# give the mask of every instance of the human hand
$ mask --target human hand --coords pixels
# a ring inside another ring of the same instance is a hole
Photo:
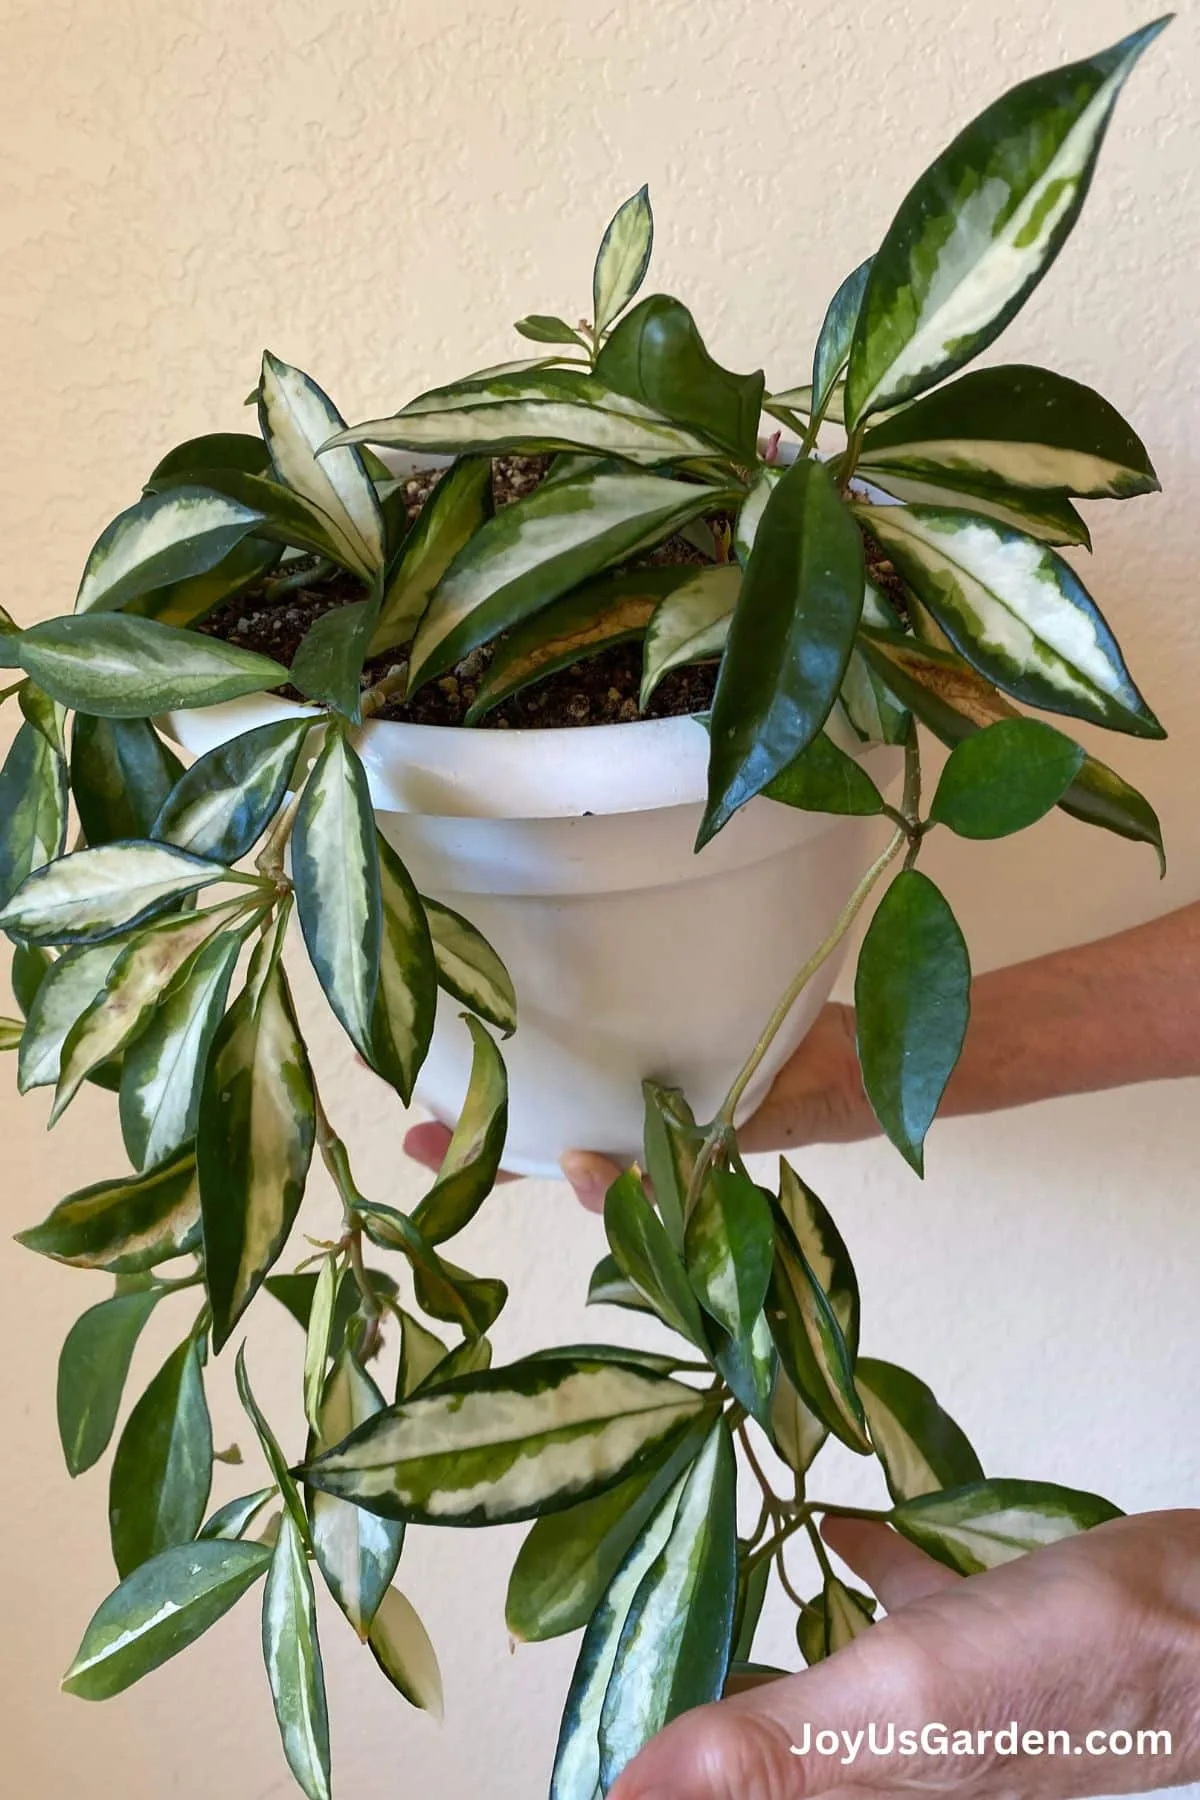
[[[778,1150],[802,1144],[848,1142],[874,1135],[879,1129],[862,1087],[854,1044],[854,1014],[850,1007],[828,1004],[821,1010],[808,1034],[778,1075],[762,1105],[738,1132],[741,1148],[746,1152]],[[563,1173],[582,1205],[593,1211],[602,1211],[605,1195],[620,1171],[608,1158],[587,1150],[571,1150],[562,1159]],[[405,1152],[418,1163],[437,1171],[451,1135],[446,1127],[432,1120],[409,1129],[404,1140]]]
[[[964,1581],[880,1524],[827,1519],[825,1538],[882,1600],[889,1616],[817,1667],[682,1716],[649,1745],[610,1789],[610,1800],[808,1800],[827,1793],[953,1795],[959,1800],[1069,1800],[1072,1796],[1149,1790],[1200,1778],[1200,1511],[1125,1517]],[[1016,1720],[1019,1734],[1069,1732],[1072,1749],[1049,1754],[956,1753],[870,1754],[865,1735],[856,1753],[818,1754],[814,1744],[820,1731],[855,1734],[936,1725],[953,1732],[992,1733]],[[1132,1753],[1084,1747],[1090,1732],[1132,1734]],[[1170,1733],[1170,1748],[1138,1748],[1138,1732]]]

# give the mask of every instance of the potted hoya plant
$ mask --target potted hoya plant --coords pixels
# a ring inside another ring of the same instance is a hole
[[[507,1623],[520,1640],[585,1630],[551,1777],[552,1800],[595,1800],[653,1732],[753,1661],[758,1615],[773,1574],[795,1601],[799,1650],[812,1663],[871,1627],[876,1603],[834,1573],[817,1530],[828,1501],[812,1467],[828,1438],[879,1462],[881,1519],[967,1575],[1115,1514],[1098,1496],[985,1473],[966,1436],[916,1375],[859,1353],[859,1296],[849,1250],[822,1203],[787,1161],[767,1188],[745,1170],[736,1125],[820,1005],[850,926],[872,907],[855,977],[861,1078],[884,1130],[914,1170],[967,1027],[971,968],[959,925],[918,859],[932,830],[995,839],[1059,809],[1163,853],[1152,805],[1071,737],[1070,721],[1161,738],[1103,615],[1061,549],[1090,546],[1076,499],[1125,498],[1159,486],[1142,442],[1103,398],[1066,376],[1026,365],[961,370],[990,345],[1046,272],[1078,217],[1117,95],[1162,20],[1083,62],[1023,83],[985,110],[918,179],[875,252],[838,287],[817,338],[810,384],[781,391],[717,365],[678,299],[640,295],[653,235],[645,189],[619,208],[597,255],[589,320],[523,319],[539,354],[427,391],[392,416],[349,428],[315,381],[268,354],[253,396],[260,432],[206,435],[170,450],[88,556],[73,614],[24,627],[0,613],[0,657],[23,717],[0,777],[0,911],[21,1018],[0,1023],[22,1089],[53,1087],[52,1122],[88,1080],[115,1090],[130,1168],[69,1197],[19,1238],[33,1251],[116,1278],[71,1330],[58,1363],[58,1419],[69,1472],[91,1469],[110,1445],[138,1333],[160,1304],[179,1314],[180,1343],[125,1417],[111,1464],[108,1505],[118,1584],[87,1626],[63,1685],[85,1699],[113,1696],[191,1643],[262,1579],[264,1654],[286,1759],[309,1800],[330,1794],[330,1742],[313,1592],[320,1577],[385,1676],[413,1706],[440,1707],[438,1660],[395,1575],[426,1527],[533,1521],[511,1577]],[[572,1143],[637,1158],[611,1189],[590,1300],[653,1314],[672,1334],[654,1354],[596,1342],[491,1365],[505,1286],[451,1259],[502,1167],[544,1171]],[[305,951],[348,1044],[405,1105],[417,1091],[454,1127],[442,1170],[411,1214],[362,1191],[318,1089],[286,968]],[[204,1370],[230,1353],[265,1468],[250,1490],[209,1509],[214,1459]],[[298,1318],[296,1418],[268,1422],[254,1400],[243,1341],[254,1301]],[[320,1243],[291,1235],[315,1154],[342,1202]],[[786,1560],[805,1541],[820,1565],[816,1592],[796,1588]],[[763,1489],[756,1520],[734,1505],[739,1458]],[[921,781],[924,733],[951,750],[936,784]]]

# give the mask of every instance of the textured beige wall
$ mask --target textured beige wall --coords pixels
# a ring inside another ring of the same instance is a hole
[[[376,0],[0,0],[0,320],[5,361],[2,602],[24,619],[68,609],[85,550],[166,444],[203,429],[235,428],[264,343],[315,372],[352,418],[388,410],[420,386],[519,350],[505,323],[528,310],[585,309],[594,240],[613,205],[648,177],[660,222],[656,280],[693,303],[717,353],[782,385],[803,379],[812,332],[835,282],[873,246],[909,180],[962,121],[1010,81],[1118,37],[1146,13],[1116,0],[1011,0],[1003,10],[942,0],[639,0]],[[923,1189],[880,1147],[814,1154],[807,1172],[836,1209],[861,1265],[867,1347],[927,1374],[973,1433],[992,1472],[1044,1474],[1106,1491],[1127,1507],[1198,1503],[1196,1088],[1181,1083],[938,1129]],[[1003,342],[1005,357],[1055,361],[1131,412],[1159,464],[1166,495],[1095,515],[1095,582],[1171,742],[1119,745],[1121,767],[1161,804],[1173,863],[1163,887],[1146,853],[1055,818],[1008,847],[938,845],[934,859],[983,966],[1098,933],[1200,894],[1194,775],[1199,751],[1200,620],[1196,596],[1197,18],[1191,12],[1157,45],[1121,103],[1093,202],[1056,270]],[[104,1286],[0,1246],[4,1631],[0,1635],[5,1791],[50,1800],[288,1794],[258,1659],[254,1602],[144,1687],[101,1709],[59,1697],[55,1682],[109,1576],[100,1470],[70,1488],[54,1437],[54,1356],[69,1322]],[[541,1793],[573,1644],[507,1655],[502,1618],[505,1567],[516,1533],[413,1535],[402,1575],[433,1629],[447,1673],[449,1720],[440,1732],[395,1701],[334,1616],[325,1632],[338,1786],[361,1797]],[[503,1349],[583,1334],[580,1294],[599,1231],[546,1185],[506,1191],[472,1232],[471,1264],[535,1286],[512,1306]],[[110,1102],[89,1091],[48,1142],[41,1098],[18,1105],[7,1073],[0,1089],[5,1230],[39,1218],[63,1192],[121,1166]],[[339,1116],[365,1140],[361,1171],[375,1194],[404,1203],[417,1185],[395,1154],[400,1127],[326,1032],[319,1045]],[[257,1327],[251,1365],[268,1404],[291,1407],[275,1353],[300,1348],[281,1317]],[[134,1366],[144,1382],[169,1339],[162,1322]],[[225,1370],[218,1373],[221,1428],[241,1436]],[[770,1649],[790,1655],[782,1613]]]

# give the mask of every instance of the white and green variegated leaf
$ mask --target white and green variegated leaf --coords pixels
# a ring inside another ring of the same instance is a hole
[[[897,1530],[934,1558],[964,1575],[976,1574],[1016,1558],[1028,1552],[1121,1516],[1120,1510],[1099,1496],[1046,1483],[1007,1479],[980,1481],[954,1489],[926,1494],[894,1506],[890,1518]]]
[[[261,522],[261,513],[196,484],[146,495],[109,524],[88,555],[75,604],[77,613],[113,611],[158,589],[210,571]]]
[[[604,331],[632,300],[642,285],[652,253],[654,229],[648,186],[644,186],[622,205],[606,228],[595,263],[593,275],[593,323],[596,333]]]
[[[873,262],[848,365],[846,415],[851,428],[877,410],[918,394],[954,372],[991,343],[1028,297],[1057,255],[1079,215],[1116,98],[1139,57],[1168,21],[1161,18],[1093,57],[1020,84],[991,105],[944,150],[906,196]]]
[[[72,709],[109,718],[143,718],[178,709],[209,706],[276,687],[287,681],[287,670],[268,658],[208,636],[149,619],[120,614],[88,613],[45,620],[22,632],[15,646],[20,665],[51,698]]]
[[[973,482],[966,476],[939,482],[924,476],[913,476],[894,468],[860,463],[855,473],[872,486],[909,505],[923,505],[958,509],[1000,522],[1046,544],[1091,546],[1090,532],[1084,519],[1064,492]]]
[[[27,721],[19,727],[0,773],[0,906],[8,902],[31,874],[57,858],[64,846],[68,815],[68,787],[66,766],[41,731]]]
[[[48,967],[33,997],[21,1043],[18,1064],[18,1087],[22,1094],[37,1086],[56,1084],[58,1080],[64,1043],[73,1026],[104,988],[111,969],[129,943],[129,936],[123,935],[96,945],[83,945],[69,951]]]
[[[1125,497],[1157,490],[1160,485],[1143,443],[1118,412],[1093,389],[1059,374],[1030,365],[1002,365],[974,371],[899,410],[864,434],[859,472],[869,479],[866,466],[955,488],[962,482],[1051,491],[1085,497]]]
[[[850,727],[861,740],[901,745],[906,741],[910,716],[907,709],[887,687],[881,675],[873,669],[859,645],[851,653],[840,692],[840,703]],[[862,625],[894,630],[900,625],[896,615],[875,584],[868,578],[865,584]]]
[[[821,326],[814,352],[812,389],[808,411],[822,418],[826,416],[836,383],[846,368],[873,259],[868,257],[846,277],[833,296]],[[782,404],[787,405],[786,399],[779,397]]]
[[[68,1471],[73,1478],[94,1465],[106,1451],[115,1425],[133,1352],[162,1290],[150,1287],[115,1295],[84,1312],[69,1330],[59,1357],[56,1394],[59,1435]]]
[[[655,568],[606,574],[567,593],[521,622],[499,642],[463,721],[472,726],[497,705],[529,685],[624,643],[642,636],[652,616],[658,595],[672,590],[681,570]]]
[[[786,1160],[780,1157],[779,1203],[810,1270],[826,1296],[852,1359],[857,1355],[860,1324],[860,1300],[857,1280],[849,1252],[828,1210]]]
[[[765,1428],[769,1417],[770,1400],[778,1366],[778,1358],[771,1329],[764,1310],[760,1312],[742,1335],[720,1338],[711,1358],[735,1398],[751,1417]]]
[[[213,1318],[213,1346],[219,1350],[286,1243],[302,1199],[315,1137],[314,1098],[310,1068],[281,963],[282,925],[271,940],[258,948],[247,986],[221,1023],[209,1059],[199,1106],[196,1152],[204,1225],[206,1279]]]
[[[395,1088],[406,1105],[410,1102],[415,1082],[429,1047],[436,1018],[438,975],[426,911],[402,861],[382,833],[376,833],[381,907],[379,974],[373,1007],[371,1033],[371,1066]]]
[[[687,1224],[685,1251],[688,1275],[696,1295],[710,1316],[735,1340],[750,1336],[761,1311],[771,1274],[774,1250],[772,1216],[768,1199],[749,1177],[735,1170],[714,1169],[708,1174]]]
[[[590,1278],[586,1303],[590,1305],[606,1304],[637,1312],[654,1313],[655,1309],[641,1291],[624,1273],[614,1256],[606,1255],[597,1264]]]
[[[403,1544],[404,1524],[362,1509],[351,1502],[320,1491],[313,1491],[308,1501],[314,1552],[328,1587],[359,1636],[365,1639],[395,1572]],[[319,1409],[315,1453],[336,1446],[384,1407],[384,1399],[374,1381],[348,1349],[343,1349],[326,1384]]]
[[[55,945],[102,939],[141,922],[178,900],[216,882],[245,879],[220,866],[169,847],[148,842],[116,843],[74,852],[31,874],[0,914],[0,928],[30,944]]]
[[[926,1384],[899,1366],[874,1359],[859,1358],[854,1377],[865,1410],[872,1440],[885,1474],[892,1499],[898,1503],[936,1490],[963,1486],[983,1480],[983,1470],[973,1448],[952,1418],[943,1410]]]
[[[517,1009],[515,989],[504,963],[479,931],[466,919],[436,901],[424,896],[422,902],[430,932],[439,986],[508,1036],[517,1028]]]
[[[563,1714],[550,1789],[550,1800],[593,1800],[600,1791],[600,1719],[626,1622],[646,1574],[655,1566],[668,1541],[687,1478],[683,1474],[669,1486],[648,1518],[644,1520],[588,1621]]]
[[[430,1244],[437,1245],[461,1231],[469,1223],[495,1184],[507,1129],[507,1077],[502,1055],[484,1025],[467,1013],[462,1016],[473,1041],[473,1058],[467,1093],[432,1190],[419,1202],[412,1221]]]
[[[63,1199],[41,1224],[16,1235],[26,1248],[72,1266],[104,1270],[117,1275],[139,1273],[195,1248],[200,1239],[200,1211],[194,1159],[190,1149],[151,1170],[91,1185]]]
[[[826,1292],[815,1275],[781,1208],[776,1217],[776,1258],[766,1309],[784,1372],[819,1419],[852,1450],[869,1456],[872,1448],[867,1431],[865,1415],[853,1379],[854,1358]]]
[[[118,1053],[153,1019],[169,986],[211,939],[238,927],[248,909],[241,900],[203,911],[186,913],[157,922],[137,934],[111,967],[104,988],[68,1032],[62,1049],[60,1073],[49,1123],[55,1123],[89,1074]]]
[[[641,1579],[623,1628],[599,1719],[600,1788],[607,1793],[625,1768],[655,1734],[681,1713],[721,1697],[731,1650],[737,1586],[736,1465],[727,1423],[720,1420],[687,1477],[666,1542]]]
[[[261,431],[280,480],[321,510],[349,560],[366,579],[383,567],[385,556],[383,519],[376,492],[357,449],[347,447],[318,454],[329,438],[345,428],[345,422],[328,397],[310,377],[266,352],[263,358],[258,404]]]
[[[831,1575],[826,1580],[823,1597],[826,1654],[832,1655],[860,1636],[874,1624],[874,1605],[868,1596],[862,1595]]]
[[[234,1541],[242,1538],[267,1505],[276,1497],[277,1489],[272,1485],[243,1496],[236,1497],[216,1509],[204,1523],[197,1534],[197,1541]]]
[[[443,1689],[440,1669],[432,1643],[415,1609],[402,1592],[393,1587],[384,1594],[371,1623],[367,1641],[377,1664],[396,1690],[415,1707],[428,1712],[439,1721],[443,1714]]]
[[[125,1147],[135,1167],[147,1168],[172,1154],[195,1136],[202,1078],[209,1051],[224,1012],[226,999],[244,940],[244,933],[229,931],[208,942],[169,985],[146,1024],[123,1052],[120,1085],[120,1118]]]
[[[151,827],[149,836],[197,855],[230,865],[249,851],[278,811],[294,776],[298,760],[312,721],[282,720],[258,727],[210,750],[185,771],[169,793]]]
[[[312,1431],[318,1431],[333,1329],[335,1307],[339,1285],[339,1271],[337,1258],[327,1255],[322,1260],[318,1271],[306,1326],[303,1383],[305,1414]]]
[[[785,1373],[779,1369],[772,1394],[768,1419],[772,1441],[785,1462],[798,1475],[805,1474],[829,1436],[828,1426],[813,1412]]]
[[[370,657],[409,643],[437,586],[455,557],[492,514],[492,468],[490,456],[462,456],[439,480],[389,566],[384,587],[382,603],[369,645]]]
[[[855,511],[957,649],[983,675],[1022,702],[1140,736],[1161,738],[1163,730],[1135,687],[1113,635],[1088,592],[1068,564],[1050,548],[1004,526],[963,512],[927,507],[856,506]]]
[[[475,647],[526,618],[614,562],[673,533],[680,525],[728,499],[727,491],[637,471],[621,470],[585,474],[538,489],[498,513],[473,536],[435,592],[413,643],[410,687],[414,688],[448,668]]]
[[[786,413],[809,417],[813,409],[813,389],[811,384],[804,384],[793,388],[766,395],[763,409],[775,416]],[[840,424],[844,423],[844,381],[836,381],[829,395],[824,415],[827,420]]]
[[[773,491],[787,471],[779,465],[763,465],[756,471],[749,490],[738,511],[734,529],[733,543],[739,565],[744,569],[752,551],[760,521]]]
[[[184,1544],[167,1549],[135,1570],[101,1605],[90,1622],[75,1657],[62,1682],[64,1691],[85,1699],[104,1700],[120,1692],[193,1643],[237,1602],[266,1570],[271,1552],[255,1543],[206,1541]]]
[[[379,864],[374,818],[365,769],[341,731],[331,728],[301,797],[291,840],[293,877],[298,915],[309,955],[331,1007],[359,1051],[369,1062],[372,1055],[372,1022],[379,974],[382,925]]]
[[[491,1368],[494,1354],[491,1342],[486,1336],[474,1338],[466,1338],[435,1367],[416,1388],[417,1393],[425,1392],[448,1381],[467,1375],[477,1373]]]
[[[383,1248],[399,1250],[412,1264],[417,1302],[430,1317],[459,1324],[468,1338],[477,1338],[489,1329],[507,1300],[507,1287],[495,1278],[476,1278],[442,1258],[407,1215],[384,1204],[368,1200],[360,1195],[355,1199],[355,1209],[369,1237]]]
[[[566,368],[537,368],[478,376],[423,394],[395,415],[358,425],[332,439],[331,444],[362,443],[457,454],[498,454],[512,449],[530,452],[583,451],[648,466],[711,455],[711,446],[697,434],[662,418],[641,402],[616,392],[590,373]]]
[[[412,1395],[447,1357],[447,1346],[417,1318],[401,1309],[399,1316],[401,1331],[401,1341],[396,1386],[396,1400],[401,1401]]]
[[[728,627],[741,585],[741,570],[735,565],[727,564],[675,572],[678,578],[657,605],[646,630],[639,706],[643,711],[663,677],[672,669],[720,657],[728,631]]]
[[[616,1484],[684,1432],[704,1407],[704,1396],[675,1381],[621,1365],[568,1358],[545,1358],[468,1377],[375,1415],[343,1444],[305,1467],[304,1478],[310,1485],[396,1519],[471,1526],[523,1519],[571,1505]]]
[[[330,1756],[325,1683],[317,1631],[315,1597],[300,1530],[289,1512],[283,1511],[264,1590],[262,1635],[263,1653],[285,1757],[295,1779],[308,1800],[330,1800]]]

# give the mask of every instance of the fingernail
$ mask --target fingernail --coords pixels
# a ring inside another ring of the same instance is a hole
[[[598,1160],[586,1152],[567,1151],[563,1156],[560,1164],[564,1176],[573,1189],[581,1205],[588,1210],[600,1213],[603,1209],[608,1183],[607,1169],[597,1166]]]

